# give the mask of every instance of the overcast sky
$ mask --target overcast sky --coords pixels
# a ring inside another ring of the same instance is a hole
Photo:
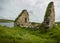
[[[44,18],[45,12],[49,2],[53,1],[55,6],[55,21],[60,21],[60,0],[0,0],[0,20],[1,18],[4,19],[10,19],[15,20],[15,19],[19,14],[19,12],[20,14],[23,9],[27,9],[28,13],[29,13],[29,17],[30,21],[35,22],[42,22]]]

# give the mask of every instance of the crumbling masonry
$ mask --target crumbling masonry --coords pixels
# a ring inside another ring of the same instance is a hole
[[[41,27],[46,28],[44,29],[53,28],[55,24],[55,14],[54,7],[54,3],[52,2],[51,1],[48,5],[46,12],[43,23],[42,23]]]
[[[41,25],[41,27],[46,28],[44,29],[53,28],[55,24],[55,14],[54,7],[54,3],[52,2],[51,1],[48,5],[45,16],[44,15],[44,20]],[[22,14],[19,14],[19,15],[16,19],[14,23],[15,26],[27,27],[36,28],[36,27],[39,28],[40,26],[36,23],[35,22],[33,26],[31,22],[29,22],[29,15],[27,11],[28,10],[24,10],[20,13]]]

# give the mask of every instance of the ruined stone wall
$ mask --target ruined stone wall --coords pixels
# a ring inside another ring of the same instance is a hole
[[[16,21],[15,22],[16,25],[23,27],[28,27],[29,25],[29,15],[27,11],[25,9],[20,15]]]
[[[39,29],[40,23],[32,22],[30,22],[30,27],[34,29]]]
[[[22,12],[18,17],[17,19],[16,17],[15,24],[14,22],[15,26],[27,27],[34,28],[41,28],[42,27],[46,29],[51,28],[53,28],[55,24],[55,14],[54,7],[54,3],[52,2],[51,1],[48,5],[44,18],[44,20],[41,25],[40,27],[40,25],[35,23],[29,22],[29,15],[27,11],[28,10],[23,10]]]
[[[24,10],[20,13],[22,14],[18,14],[20,15],[16,18],[14,25],[17,26],[24,27],[35,28],[39,28],[38,25],[38,23],[35,23],[29,22],[29,15],[27,11],[28,10]]]
[[[51,9],[51,13],[50,18],[51,16],[50,23],[51,27],[53,27],[55,24],[55,13],[54,8],[54,4],[50,5],[52,6]]]
[[[46,28],[44,29],[53,28],[55,24],[55,14],[54,7],[54,3],[52,2],[51,1],[48,5],[45,16],[44,15],[44,20],[42,24],[42,27]]]

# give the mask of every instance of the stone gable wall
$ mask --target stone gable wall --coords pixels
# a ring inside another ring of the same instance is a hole
[[[24,11],[21,15],[17,20],[15,23],[17,24],[15,25],[18,25],[22,27],[28,27],[29,25],[29,16],[27,11]]]
[[[55,14],[54,7],[54,3],[52,2],[51,1],[48,5],[46,12],[43,23],[42,24],[43,27],[47,29],[49,28],[53,28],[55,24]]]

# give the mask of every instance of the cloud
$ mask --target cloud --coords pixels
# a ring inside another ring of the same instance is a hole
[[[49,2],[54,1],[55,7],[56,21],[60,20],[60,11],[59,13],[60,9],[60,0],[0,0],[0,16],[6,18],[7,19],[8,18],[9,19],[13,19],[14,20],[18,15],[19,14],[20,14],[23,9],[27,9],[29,13],[30,17],[29,16],[30,20],[30,21],[35,22],[42,22],[44,18],[45,12]],[[4,17],[4,16],[5,16],[6,17]],[[12,16],[13,16],[13,17],[12,18]],[[32,20],[32,18],[33,18],[33,19]]]

